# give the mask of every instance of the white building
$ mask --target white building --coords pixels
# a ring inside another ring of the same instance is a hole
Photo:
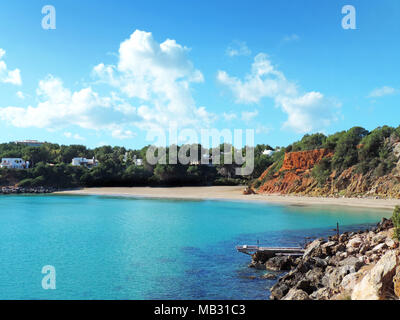
[[[143,159],[135,159],[134,162],[136,166],[142,166],[143,164]]]
[[[142,166],[143,164],[143,159],[138,159],[136,155],[134,155],[132,161],[134,165],[138,166]],[[125,159],[124,161],[126,161]]]
[[[99,162],[93,158],[94,159],[80,158],[77,157],[72,159],[72,163],[70,163],[74,166],[84,166],[88,168],[92,168],[98,166]]]
[[[45,143],[41,142],[40,142],[36,140],[23,140],[21,141],[15,141],[16,144],[21,144],[26,146],[35,147],[39,147]]]
[[[262,154],[264,155],[271,156],[273,154],[274,154],[275,151],[271,150],[266,150],[268,149],[264,150]]]
[[[191,160],[189,164],[192,165],[205,165],[212,166],[212,158],[209,154],[206,154],[202,155],[202,160],[198,159],[195,160]]]
[[[1,168],[18,169],[24,169],[29,168],[29,162],[24,160],[20,158],[2,158],[0,165]]]

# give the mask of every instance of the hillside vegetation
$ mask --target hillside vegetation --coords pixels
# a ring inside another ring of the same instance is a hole
[[[301,140],[290,145],[274,155],[274,161],[252,185],[261,193],[275,193],[332,196],[363,196],[400,197],[400,127],[395,128],[383,125],[370,132],[361,127],[356,127],[327,136],[321,133],[310,135],[305,135]]]
[[[104,146],[93,149],[88,148],[82,145],[70,145],[70,146],[46,143],[39,147],[30,147],[13,143],[0,144],[0,158],[22,158],[32,164],[31,168],[23,170],[0,168],[0,186],[15,186],[28,188],[33,187],[72,188],[76,187],[127,186],[170,186],[193,185],[230,185],[247,184],[250,180],[258,177],[274,160],[270,157],[262,154],[265,149],[273,150],[269,145],[257,145],[254,150],[255,156],[255,168],[252,175],[245,177],[235,175],[235,170],[239,165],[222,163],[214,166],[201,165],[163,164],[152,165],[146,162],[146,154],[149,146],[136,150],[119,147]],[[73,157],[81,157],[90,159],[94,158],[99,161],[99,165],[91,169],[70,165]],[[198,160],[202,154],[212,154],[213,150],[208,150],[197,144]],[[230,145],[224,144],[219,147],[221,152],[235,149]],[[169,159],[172,147],[164,149],[167,164]],[[143,165],[136,165],[134,159],[143,159]],[[183,148],[189,148],[189,146],[178,146],[177,153]]]

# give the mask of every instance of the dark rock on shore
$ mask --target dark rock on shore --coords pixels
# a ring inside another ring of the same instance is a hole
[[[272,273],[267,273],[265,274],[260,278],[264,279],[273,280],[277,279],[278,276]]]
[[[285,271],[289,270],[297,264],[294,258],[290,256],[278,256],[270,252],[258,251],[252,255],[252,261],[249,266],[249,267],[258,269],[262,270],[281,271]]]
[[[1,187],[0,192],[0,194],[33,194],[52,193],[56,191],[58,191],[54,188],[48,187],[39,187],[25,188],[10,186],[12,187]]]

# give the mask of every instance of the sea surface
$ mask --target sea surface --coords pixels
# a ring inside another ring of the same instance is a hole
[[[276,281],[260,279],[265,272],[247,268],[251,258],[234,250],[237,244],[257,244],[275,246],[297,246],[303,244],[307,237],[329,236],[338,221],[342,230],[348,230],[371,227],[383,217],[390,217],[392,212],[366,209],[347,209],[343,207],[314,207],[286,206],[247,202],[162,200],[96,196],[26,195],[0,196],[0,299],[268,299],[269,293],[268,289]],[[42,268],[47,265],[55,266],[56,274],[56,290],[46,290],[42,289]]]

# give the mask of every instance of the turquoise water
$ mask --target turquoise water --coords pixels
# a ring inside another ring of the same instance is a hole
[[[305,236],[330,235],[338,220],[343,228],[350,229],[356,225],[378,222],[382,216],[388,217],[392,214],[387,211],[360,209],[350,211],[343,208],[318,208],[294,207],[240,202],[157,200],[91,196],[0,196],[0,299],[268,299],[268,289],[274,281],[260,279],[261,272],[246,268],[251,258],[235,251],[235,245],[260,243],[267,245],[297,245],[303,241]],[[44,290],[41,285],[42,277],[41,270],[44,265],[53,265],[56,269],[56,290]]]

